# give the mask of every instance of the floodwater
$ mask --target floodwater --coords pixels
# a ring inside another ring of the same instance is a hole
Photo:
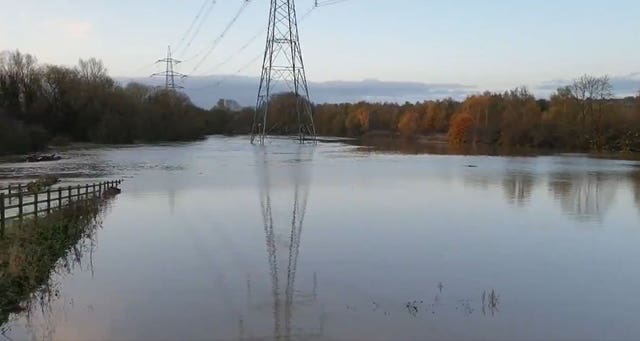
[[[405,155],[340,144],[301,146],[289,141],[272,141],[264,148],[249,145],[247,139],[214,137],[198,143],[66,151],[64,161],[31,165],[0,164],[0,180],[48,173],[64,176],[68,182],[124,177],[123,192],[105,212],[90,257],[70,270],[57,272],[50,280],[57,293],[22,315],[15,315],[3,328],[4,337],[67,340],[188,339],[395,340],[546,339],[639,340],[640,275],[640,162],[596,159],[580,155],[516,157]]]

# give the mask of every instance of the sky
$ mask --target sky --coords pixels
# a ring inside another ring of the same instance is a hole
[[[570,80],[583,74],[606,75],[637,80],[640,87],[640,0],[561,0],[555,1],[481,0],[349,0],[334,5],[317,8],[300,22],[301,43],[309,80],[315,82],[372,80],[466,85],[489,90],[499,90],[522,85],[532,87]],[[103,60],[113,76],[144,77],[162,68],[151,64],[166,54],[167,45],[177,45],[205,0],[0,0],[0,50],[19,50],[36,55],[41,63],[74,65],[79,58],[96,57]],[[192,56],[210,47],[245,0],[219,0],[191,45],[185,52],[178,51],[177,57],[185,60],[178,70],[192,76],[213,74],[220,75],[259,76],[260,56],[264,47],[264,35],[260,35],[240,53],[235,52],[266,28],[269,0],[251,0],[243,13],[200,67],[195,69],[199,59]],[[296,0],[300,17],[312,7],[313,0]],[[230,58],[229,62],[221,66],[216,65]]]

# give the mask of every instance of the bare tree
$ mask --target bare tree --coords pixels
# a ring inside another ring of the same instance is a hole
[[[579,120],[582,128],[584,128],[588,120],[595,124],[599,127],[601,125],[604,107],[613,97],[613,88],[608,76],[596,77],[588,75],[584,75],[574,81],[573,84],[566,88],[570,92],[570,96],[574,99],[579,109]]]
[[[79,73],[81,79],[87,82],[92,83],[96,83],[105,84],[110,86],[112,83],[107,70],[102,61],[94,58],[91,58],[86,60],[81,59],[79,60],[77,69]]]
[[[40,71],[38,67],[36,58],[28,54],[23,54],[19,51],[13,52],[5,52],[0,55],[0,91],[4,106],[10,110],[24,114],[31,106],[34,102],[37,96]]]

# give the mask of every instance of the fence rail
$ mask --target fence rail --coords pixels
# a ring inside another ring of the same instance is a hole
[[[41,191],[35,192],[25,191],[26,187],[21,185],[0,188],[0,237],[4,237],[5,229],[9,221],[18,219],[21,220],[26,217],[31,216],[37,217],[41,214],[47,214],[54,210],[62,208],[75,201],[100,197],[110,189],[118,189],[123,180],[115,180],[97,183],[63,187],[51,188]]]

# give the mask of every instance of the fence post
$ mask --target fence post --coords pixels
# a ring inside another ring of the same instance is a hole
[[[11,203],[12,193],[12,186],[10,183],[8,186],[8,193],[9,203]]]
[[[62,187],[58,187],[58,208],[61,209],[62,209]]]
[[[22,220],[23,218],[23,194],[21,190],[18,194],[18,203],[19,215],[19,219]]]
[[[102,194],[103,182],[101,182],[100,184],[99,182],[99,187],[98,191],[99,191],[98,193],[101,198]]]
[[[48,188],[47,191],[47,214],[51,213],[50,212],[51,206],[50,200],[51,202],[50,188]]]
[[[5,197],[4,193],[0,193],[0,238],[4,238],[5,224],[5,205],[4,200],[5,202]]]
[[[79,185],[77,185],[77,200],[80,200],[81,186]]]
[[[38,194],[37,190],[34,194],[34,213],[36,220],[38,217]]]
[[[89,192],[89,186],[87,183],[85,186],[85,199],[88,199],[89,198],[88,194],[89,194],[88,190]]]
[[[95,198],[96,196],[96,185],[94,182],[92,185],[92,198]]]
[[[68,201],[67,202],[69,206],[71,205],[72,195],[72,187],[70,186],[68,186],[68,199],[67,197]]]

